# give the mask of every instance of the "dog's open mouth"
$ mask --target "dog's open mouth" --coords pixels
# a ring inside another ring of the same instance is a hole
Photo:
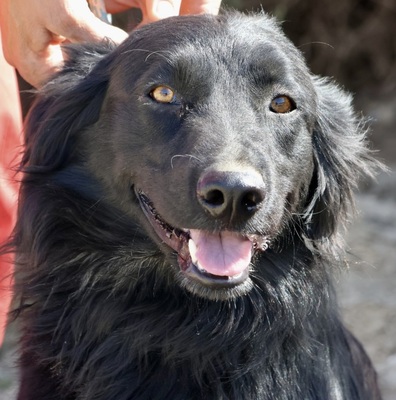
[[[191,279],[204,285],[214,288],[224,288],[237,286],[245,281],[249,275],[252,257],[256,251],[265,251],[268,247],[270,241],[267,237],[255,234],[242,234],[230,231],[211,232],[202,230],[179,228],[173,227],[163,220],[154,207],[151,201],[140,189],[136,193],[143,211],[159,238],[168,246],[177,252],[179,265],[182,272]]]

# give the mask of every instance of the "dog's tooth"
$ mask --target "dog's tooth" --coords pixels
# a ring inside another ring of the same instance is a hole
[[[180,238],[181,234],[182,236],[182,231],[178,230],[180,229],[175,228],[174,230],[173,228],[173,234],[178,238]]]
[[[145,209],[150,212],[154,220],[161,228],[164,232],[164,235],[170,240],[174,242],[173,245],[178,240],[181,242],[177,245],[181,248],[188,242],[189,238],[188,230],[175,228],[171,226],[163,220],[156,210],[151,201],[140,189],[138,193],[141,200],[144,204]]]
[[[248,240],[250,240],[253,244],[257,244],[260,240],[261,239],[259,235],[255,234],[247,234],[246,236]]]
[[[188,230],[175,228],[174,231],[175,236],[180,240],[185,242],[187,243],[190,238],[188,232],[189,232]]]
[[[266,243],[262,243],[260,246],[260,248],[263,252],[264,251],[268,249],[268,242],[264,242]]]
[[[270,243],[270,239],[269,241],[268,237],[262,236],[255,234],[247,234],[246,236],[252,243],[253,249],[256,250],[266,251],[268,248]]]
[[[198,264],[198,260],[196,256],[197,248],[195,243],[191,238],[188,242],[188,247],[190,255],[192,262],[196,267],[200,269]]]

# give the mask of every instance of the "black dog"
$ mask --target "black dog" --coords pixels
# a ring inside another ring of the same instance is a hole
[[[44,89],[31,112],[27,125],[19,217],[14,236],[18,263],[16,291],[22,302],[17,312],[22,328],[20,399],[182,400],[199,399],[333,400],[380,399],[375,374],[364,351],[339,320],[331,276],[343,262],[339,232],[352,207],[352,193],[360,173],[371,173],[375,164],[365,144],[365,132],[350,106],[350,98],[333,84],[310,74],[299,51],[286,39],[274,21],[267,17],[232,14],[218,17],[204,16],[169,19],[141,28],[116,49],[109,44],[69,48],[69,61],[64,70]]]

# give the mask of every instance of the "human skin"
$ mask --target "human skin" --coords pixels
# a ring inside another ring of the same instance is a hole
[[[127,33],[102,21],[92,13],[86,0],[0,0],[0,25],[2,33],[2,42],[4,55],[7,61],[16,68],[24,79],[35,87],[39,87],[58,69],[62,66],[64,58],[61,44],[67,41],[77,43],[91,41],[99,41],[106,37],[117,43],[121,42],[127,37]],[[141,9],[143,17],[143,24],[176,15],[208,13],[217,14],[222,0],[108,0],[104,0],[106,11],[110,13],[117,13],[133,7]]]

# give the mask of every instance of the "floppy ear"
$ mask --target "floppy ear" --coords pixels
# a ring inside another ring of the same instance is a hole
[[[317,117],[313,134],[313,145],[315,168],[314,178],[311,182],[309,200],[305,213],[306,231],[307,236],[312,240],[331,238],[336,232],[339,226],[344,224],[348,218],[349,212],[353,210],[353,190],[357,187],[360,175],[367,175],[372,176],[374,169],[380,164],[372,158],[371,151],[367,148],[366,135],[367,131],[364,120],[356,116],[351,104],[351,97],[329,80],[313,77],[313,82],[318,96]]]
[[[22,163],[22,170],[26,172],[48,172],[57,168],[65,162],[67,157],[71,156],[71,145],[75,133],[98,120],[101,105],[107,88],[110,62],[108,57],[104,57],[115,47],[110,43],[103,43],[98,45],[87,45],[83,46],[71,45],[64,48],[67,55],[67,60],[63,69],[37,94],[37,98],[28,115],[25,127],[25,151]]]

